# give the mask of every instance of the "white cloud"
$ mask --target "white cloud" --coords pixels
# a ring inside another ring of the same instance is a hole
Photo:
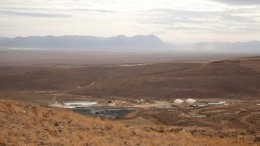
[[[245,1],[236,1],[234,0],[227,2],[220,0],[132,0],[40,0],[2,0],[0,3],[0,36],[17,36],[40,35],[85,35],[108,36],[123,34],[127,35],[144,34],[155,34],[167,41],[205,41],[206,38],[209,41],[239,41],[254,40],[260,37],[260,7],[257,1],[248,1],[245,5]],[[240,5],[233,3],[240,3]]]
[[[225,3],[231,5],[260,5],[260,1],[258,0],[213,0],[215,1]]]

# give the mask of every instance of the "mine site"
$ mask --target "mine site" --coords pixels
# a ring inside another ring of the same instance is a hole
[[[0,0],[0,146],[260,146],[260,0],[103,0]]]
[[[172,133],[185,133],[197,137],[204,136],[209,137],[218,137],[224,141],[232,139],[232,145],[259,145],[260,127],[259,69],[260,61],[259,57],[241,57],[239,58],[199,62],[175,62],[152,64],[111,65],[95,66],[73,66],[69,65],[41,66],[23,66],[1,67],[1,88],[0,96],[5,99],[25,102],[30,105],[38,104],[49,109],[59,109],[80,114],[87,117],[94,118],[100,118],[105,121],[115,121],[127,127],[133,127],[159,133],[166,131]],[[17,79],[21,82],[12,82]]]

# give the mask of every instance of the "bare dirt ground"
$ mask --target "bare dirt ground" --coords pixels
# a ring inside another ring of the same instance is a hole
[[[172,106],[172,101],[168,100],[149,100],[143,103],[137,103],[138,98],[132,99],[125,99],[121,97],[110,97],[104,98],[81,96],[75,96],[72,94],[65,92],[62,94],[54,94],[59,96],[58,97],[54,97],[50,103],[55,102],[55,105],[49,103],[49,106],[60,107],[62,108],[63,106],[62,102],[70,100],[79,100],[94,101],[98,102],[97,107],[103,107],[134,108],[134,112],[131,113],[116,120],[123,123],[128,126],[136,126],[141,128],[145,128],[157,126],[166,126],[171,127],[175,130],[180,131],[184,129],[187,132],[192,133],[192,135],[204,135],[209,136],[216,135],[220,137],[226,137],[235,138],[240,135],[243,139],[247,139],[248,143],[256,143],[260,133],[259,125],[260,117],[260,113],[259,106],[257,101],[253,102],[254,101],[249,102],[244,100],[240,100],[208,99],[197,99],[205,104],[208,102],[214,102],[225,101],[229,104],[225,106],[205,107],[200,107],[196,108],[192,107],[182,108]],[[109,103],[109,101],[113,101],[113,103]]]
[[[256,58],[242,58],[244,59],[217,61],[202,63],[174,62],[155,64],[149,64],[138,66],[120,66],[116,65],[112,66],[83,66],[77,65],[72,68],[69,64],[67,67],[39,66],[28,66],[24,67],[10,66],[0,66],[0,93],[17,92],[39,92],[46,93],[54,91],[58,94],[62,94],[69,93],[78,96],[109,97],[116,96],[114,97],[134,98],[145,97],[161,99],[183,98],[184,97],[212,99],[216,98],[235,99],[259,99],[260,95],[259,87],[260,85],[260,78],[258,68],[260,68],[260,59]]]
[[[129,146],[140,145],[159,146],[157,145],[170,146],[184,146],[189,145],[204,146],[208,145],[213,146],[235,146],[239,145],[244,146],[248,146],[253,144],[258,145],[253,139],[242,137],[244,139],[231,137],[208,136],[194,135],[189,132],[179,128],[169,127],[159,127],[155,125],[151,127],[126,126],[117,121],[103,121],[98,118],[91,118],[62,109],[52,108],[48,108],[33,104],[28,104],[6,100],[0,100],[0,146],[13,145],[26,145],[30,146],[39,145],[71,145],[84,146],[89,145],[93,146],[104,145],[119,146],[124,145]],[[200,131],[204,129],[196,129]]]
[[[62,67],[36,67],[30,66],[24,67],[10,66],[0,67],[0,98],[26,102],[32,104],[36,103],[53,109],[60,108],[64,108],[63,101],[95,101],[99,104],[94,105],[101,108],[111,107],[120,108],[132,108],[134,111],[125,116],[113,121],[119,122],[128,127],[137,127],[149,132],[151,131],[159,133],[170,132],[187,133],[193,136],[201,136],[233,139],[232,145],[237,145],[242,141],[244,145],[259,145],[260,139],[260,100],[260,74],[259,70],[260,60],[258,56],[253,58],[243,58],[231,60],[225,60],[209,62],[199,62],[148,64],[143,65],[129,64],[121,66],[116,65],[108,66],[98,66],[87,67],[62,65]],[[185,99],[190,98],[194,98],[198,100],[202,103],[225,101],[229,105],[211,107],[207,106],[194,108],[194,107],[179,108],[172,105],[173,100],[178,98]]]

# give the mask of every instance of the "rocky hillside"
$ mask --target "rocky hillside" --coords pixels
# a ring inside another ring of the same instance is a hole
[[[188,145],[192,145],[196,144],[196,146],[213,145],[223,146],[230,145],[228,146],[237,145],[233,139],[214,137],[200,137],[198,136],[194,137],[187,133],[183,132],[171,132],[164,130],[157,131],[157,130],[140,129],[133,127],[127,127],[120,123],[115,121],[104,121],[98,118],[90,118],[66,110],[58,109],[53,109],[36,105],[29,104],[6,100],[0,100],[0,146],[13,145],[17,146],[28,145],[52,145],[89,146],[108,145],[115,146],[122,145],[126,146],[139,145],[161,145],[159,146],[168,145],[181,146]]]

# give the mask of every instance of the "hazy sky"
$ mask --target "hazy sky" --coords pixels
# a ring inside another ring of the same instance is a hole
[[[0,0],[0,36],[5,36],[12,37],[16,36],[45,35],[82,35],[105,36],[126,35],[130,36],[138,34],[154,34],[166,41],[171,42],[190,42],[213,41],[237,41],[260,40],[260,0]]]

